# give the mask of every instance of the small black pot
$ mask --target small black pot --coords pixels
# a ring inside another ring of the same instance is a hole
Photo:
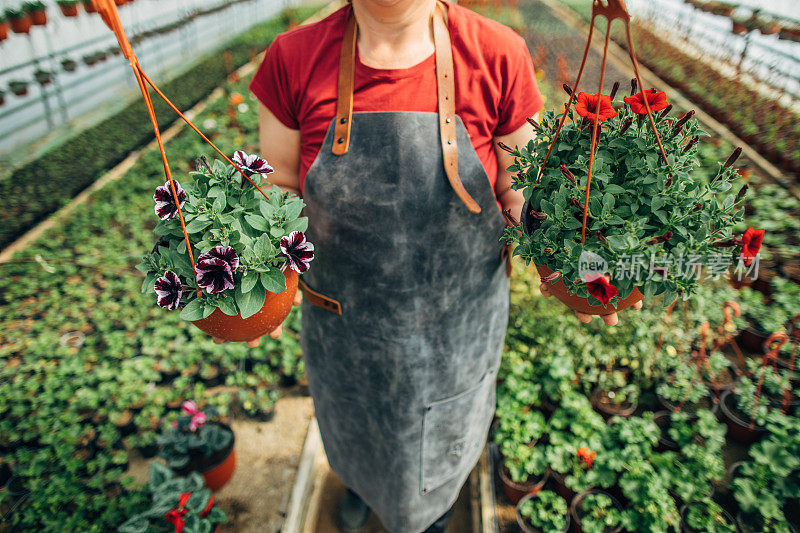
[[[597,494],[602,493],[607,495],[611,498],[613,505],[622,512],[623,508],[619,501],[610,494],[600,490],[591,489],[582,492],[575,497],[571,503],[569,511],[572,523],[572,533],[583,533],[581,525],[581,516],[579,512],[579,506],[585,497],[590,494]],[[622,529],[622,525],[619,525],[618,527],[612,530],[605,529],[605,533],[619,533]]]
[[[679,511],[681,521],[680,524],[680,531],[686,533],[704,533],[699,531],[692,529],[687,525],[685,521],[686,514],[688,511],[688,505],[684,504]],[[739,522],[724,509],[722,509],[722,513],[728,523],[734,526],[736,533],[742,533],[738,523]]]
[[[749,423],[742,419],[734,410],[734,403],[735,399],[733,390],[728,390],[722,394],[720,401],[720,410],[718,415],[728,427],[728,436],[740,443],[745,444],[751,444],[761,440],[767,432],[766,428],[755,425],[751,428]]]

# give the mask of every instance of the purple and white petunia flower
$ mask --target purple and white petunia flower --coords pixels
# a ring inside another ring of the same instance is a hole
[[[157,305],[165,309],[172,311],[178,308],[180,300],[184,293],[186,288],[180,281],[179,276],[174,272],[167,270],[164,274],[155,281],[154,290],[157,296]]]
[[[244,151],[239,150],[234,153],[232,160],[242,170],[249,175],[259,174],[260,175],[270,174],[275,170],[268,164],[266,160],[254,154],[247,155]]]
[[[290,268],[301,274],[307,271],[310,263],[314,257],[314,245],[306,240],[305,235],[299,231],[295,231],[281,239],[280,246],[281,252],[287,259],[289,268]]]
[[[204,289],[210,294],[215,294],[225,290],[234,288],[234,280],[233,275],[239,264],[239,258],[232,247],[217,246],[200,255],[197,259],[195,269],[198,286]]]
[[[154,211],[161,220],[167,220],[171,219],[176,215],[178,211],[169,181],[163,185],[156,188],[153,197],[155,204]],[[173,180],[180,204],[182,209],[187,199],[186,193],[177,181]]]

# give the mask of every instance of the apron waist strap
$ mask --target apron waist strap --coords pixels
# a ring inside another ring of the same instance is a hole
[[[342,306],[339,301],[324,295],[312,289],[301,279],[298,282],[298,286],[309,303],[338,315],[342,315]],[[505,246],[501,252],[501,258],[505,263],[506,276],[510,278],[512,273],[512,263],[511,261],[512,251],[510,246]]]
[[[311,304],[320,307],[338,315],[342,315],[342,310],[341,303],[338,301],[313,290],[300,278],[298,285],[304,296]]]

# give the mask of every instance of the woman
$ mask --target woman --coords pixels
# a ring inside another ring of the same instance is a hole
[[[323,20],[281,35],[273,42],[250,87],[261,103],[259,113],[262,152],[276,169],[270,181],[304,197],[310,222],[308,236],[315,245],[316,259],[307,274],[301,336],[308,378],[326,454],[331,467],[349,488],[338,512],[341,529],[359,531],[373,509],[391,532],[444,531],[449,513],[484,444],[494,409],[495,379],[508,318],[508,281],[500,239],[505,223],[501,209],[519,216],[523,200],[520,192],[511,190],[510,156],[495,146],[501,141],[512,146],[526,144],[534,132],[525,119],[536,115],[543,104],[525,41],[509,29],[457,5],[435,0],[355,0]]]

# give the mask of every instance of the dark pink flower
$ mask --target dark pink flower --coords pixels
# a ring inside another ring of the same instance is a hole
[[[294,270],[299,273],[303,273],[307,271],[310,263],[314,257],[314,245],[306,241],[305,236],[302,232],[294,231],[289,235],[282,238],[280,244],[281,253],[287,258],[289,268]]]
[[[182,296],[187,288],[180,281],[179,276],[175,273],[168,270],[160,277],[155,281],[154,290],[157,296],[157,305],[168,310],[174,310],[178,308]]]
[[[257,174],[261,175],[270,174],[275,170],[268,164],[266,160],[254,154],[247,155],[244,151],[239,150],[234,153],[232,160],[242,170],[249,175]]]
[[[198,256],[195,268],[198,286],[204,289],[210,294],[215,294],[225,290],[234,288],[234,280],[233,275],[239,264],[239,258],[232,247],[217,246]]]
[[[153,197],[155,204],[154,211],[161,220],[167,220],[171,219],[177,214],[178,210],[169,180],[164,185],[156,188]],[[181,209],[185,203],[187,198],[186,193],[177,181],[173,180]]]

